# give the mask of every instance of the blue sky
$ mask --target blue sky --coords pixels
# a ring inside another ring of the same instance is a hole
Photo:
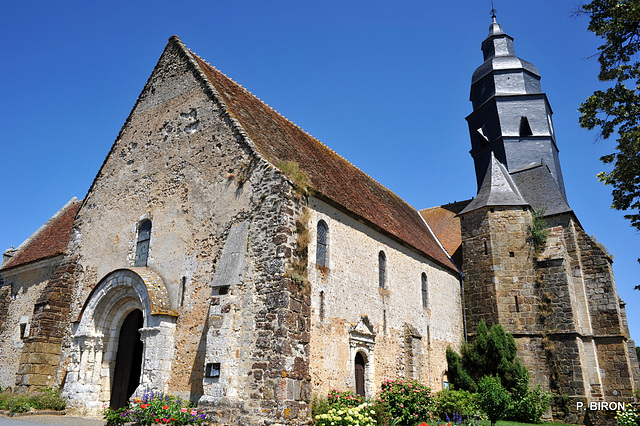
[[[477,192],[465,117],[473,110],[468,99],[472,72],[483,62],[480,46],[490,27],[490,0],[430,1],[275,0],[203,1],[39,1],[21,2],[0,0],[0,224],[0,250],[19,245],[73,196],[83,198],[171,35],[177,34],[188,47],[418,209],[471,198]],[[550,99],[569,203],[587,232],[596,236],[614,255],[614,268],[619,295],[626,301],[632,337],[640,344],[640,292],[631,289],[640,282],[640,235],[622,218],[623,213],[610,209],[611,191],[596,180],[596,173],[606,169],[598,160],[613,149],[614,141],[597,141],[597,134],[578,128],[578,104],[601,85],[597,80],[597,38],[587,31],[586,17],[572,18],[573,1],[494,0],[499,23],[515,40],[516,55],[534,64],[542,75],[542,87]]]

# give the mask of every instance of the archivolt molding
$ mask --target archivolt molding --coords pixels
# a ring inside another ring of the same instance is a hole
[[[149,299],[151,316],[160,314],[178,317],[178,314],[171,306],[167,289],[161,277],[151,269],[143,267],[133,267],[128,269],[137,274],[143,281],[146,287]]]
[[[178,318],[178,313],[172,309],[167,289],[161,277],[151,269],[144,267],[133,267],[115,270],[106,275],[92,291],[86,301],[76,322],[82,323],[82,318],[90,312],[93,319],[93,314],[98,306],[103,302],[108,294],[110,300],[116,301],[120,298],[112,297],[114,292],[128,293],[139,300],[142,305],[146,321],[148,322],[147,315],[166,315]]]

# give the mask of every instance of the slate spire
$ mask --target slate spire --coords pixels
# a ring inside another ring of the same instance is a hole
[[[484,207],[495,206],[530,206],[521,194],[517,186],[504,166],[498,161],[493,153],[491,153],[490,163],[485,175],[482,185],[473,201],[459,213],[462,214]]]
[[[506,168],[510,173],[540,163],[546,164],[562,193],[566,197],[552,120],[552,110],[545,94],[541,91],[540,76],[536,67],[516,56],[512,37],[506,34],[496,19],[494,13],[487,38],[482,43],[484,62],[473,74],[470,97],[474,111],[467,117],[472,145],[470,153],[474,159],[478,189],[480,190],[493,154]]]

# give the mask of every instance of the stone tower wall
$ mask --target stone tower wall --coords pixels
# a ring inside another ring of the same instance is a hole
[[[638,365],[629,356],[629,337],[623,308],[618,299],[608,256],[582,229],[571,213],[545,218],[548,226],[548,239],[543,250],[535,253],[526,231],[532,220],[530,212],[519,208],[497,208],[472,211],[463,216],[462,225],[467,320],[470,333],[482,317],[489,325],[499,321],[516,339],[519,357],[531,372],[532,382],[558,394],[570,397],[572,408],[579,401],[595,400],[626,401],[632,395]],[[566,414],[568,420],[577,421],[585,414],[573,411],[565,413],[559,402],[553,410],[558,414]]]

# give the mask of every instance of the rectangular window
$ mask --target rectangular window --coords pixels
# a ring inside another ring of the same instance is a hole
[[[205,369],[205,377],[208,378],[219,379],[220,377],[221,364],[219,363],[207,363]]]

